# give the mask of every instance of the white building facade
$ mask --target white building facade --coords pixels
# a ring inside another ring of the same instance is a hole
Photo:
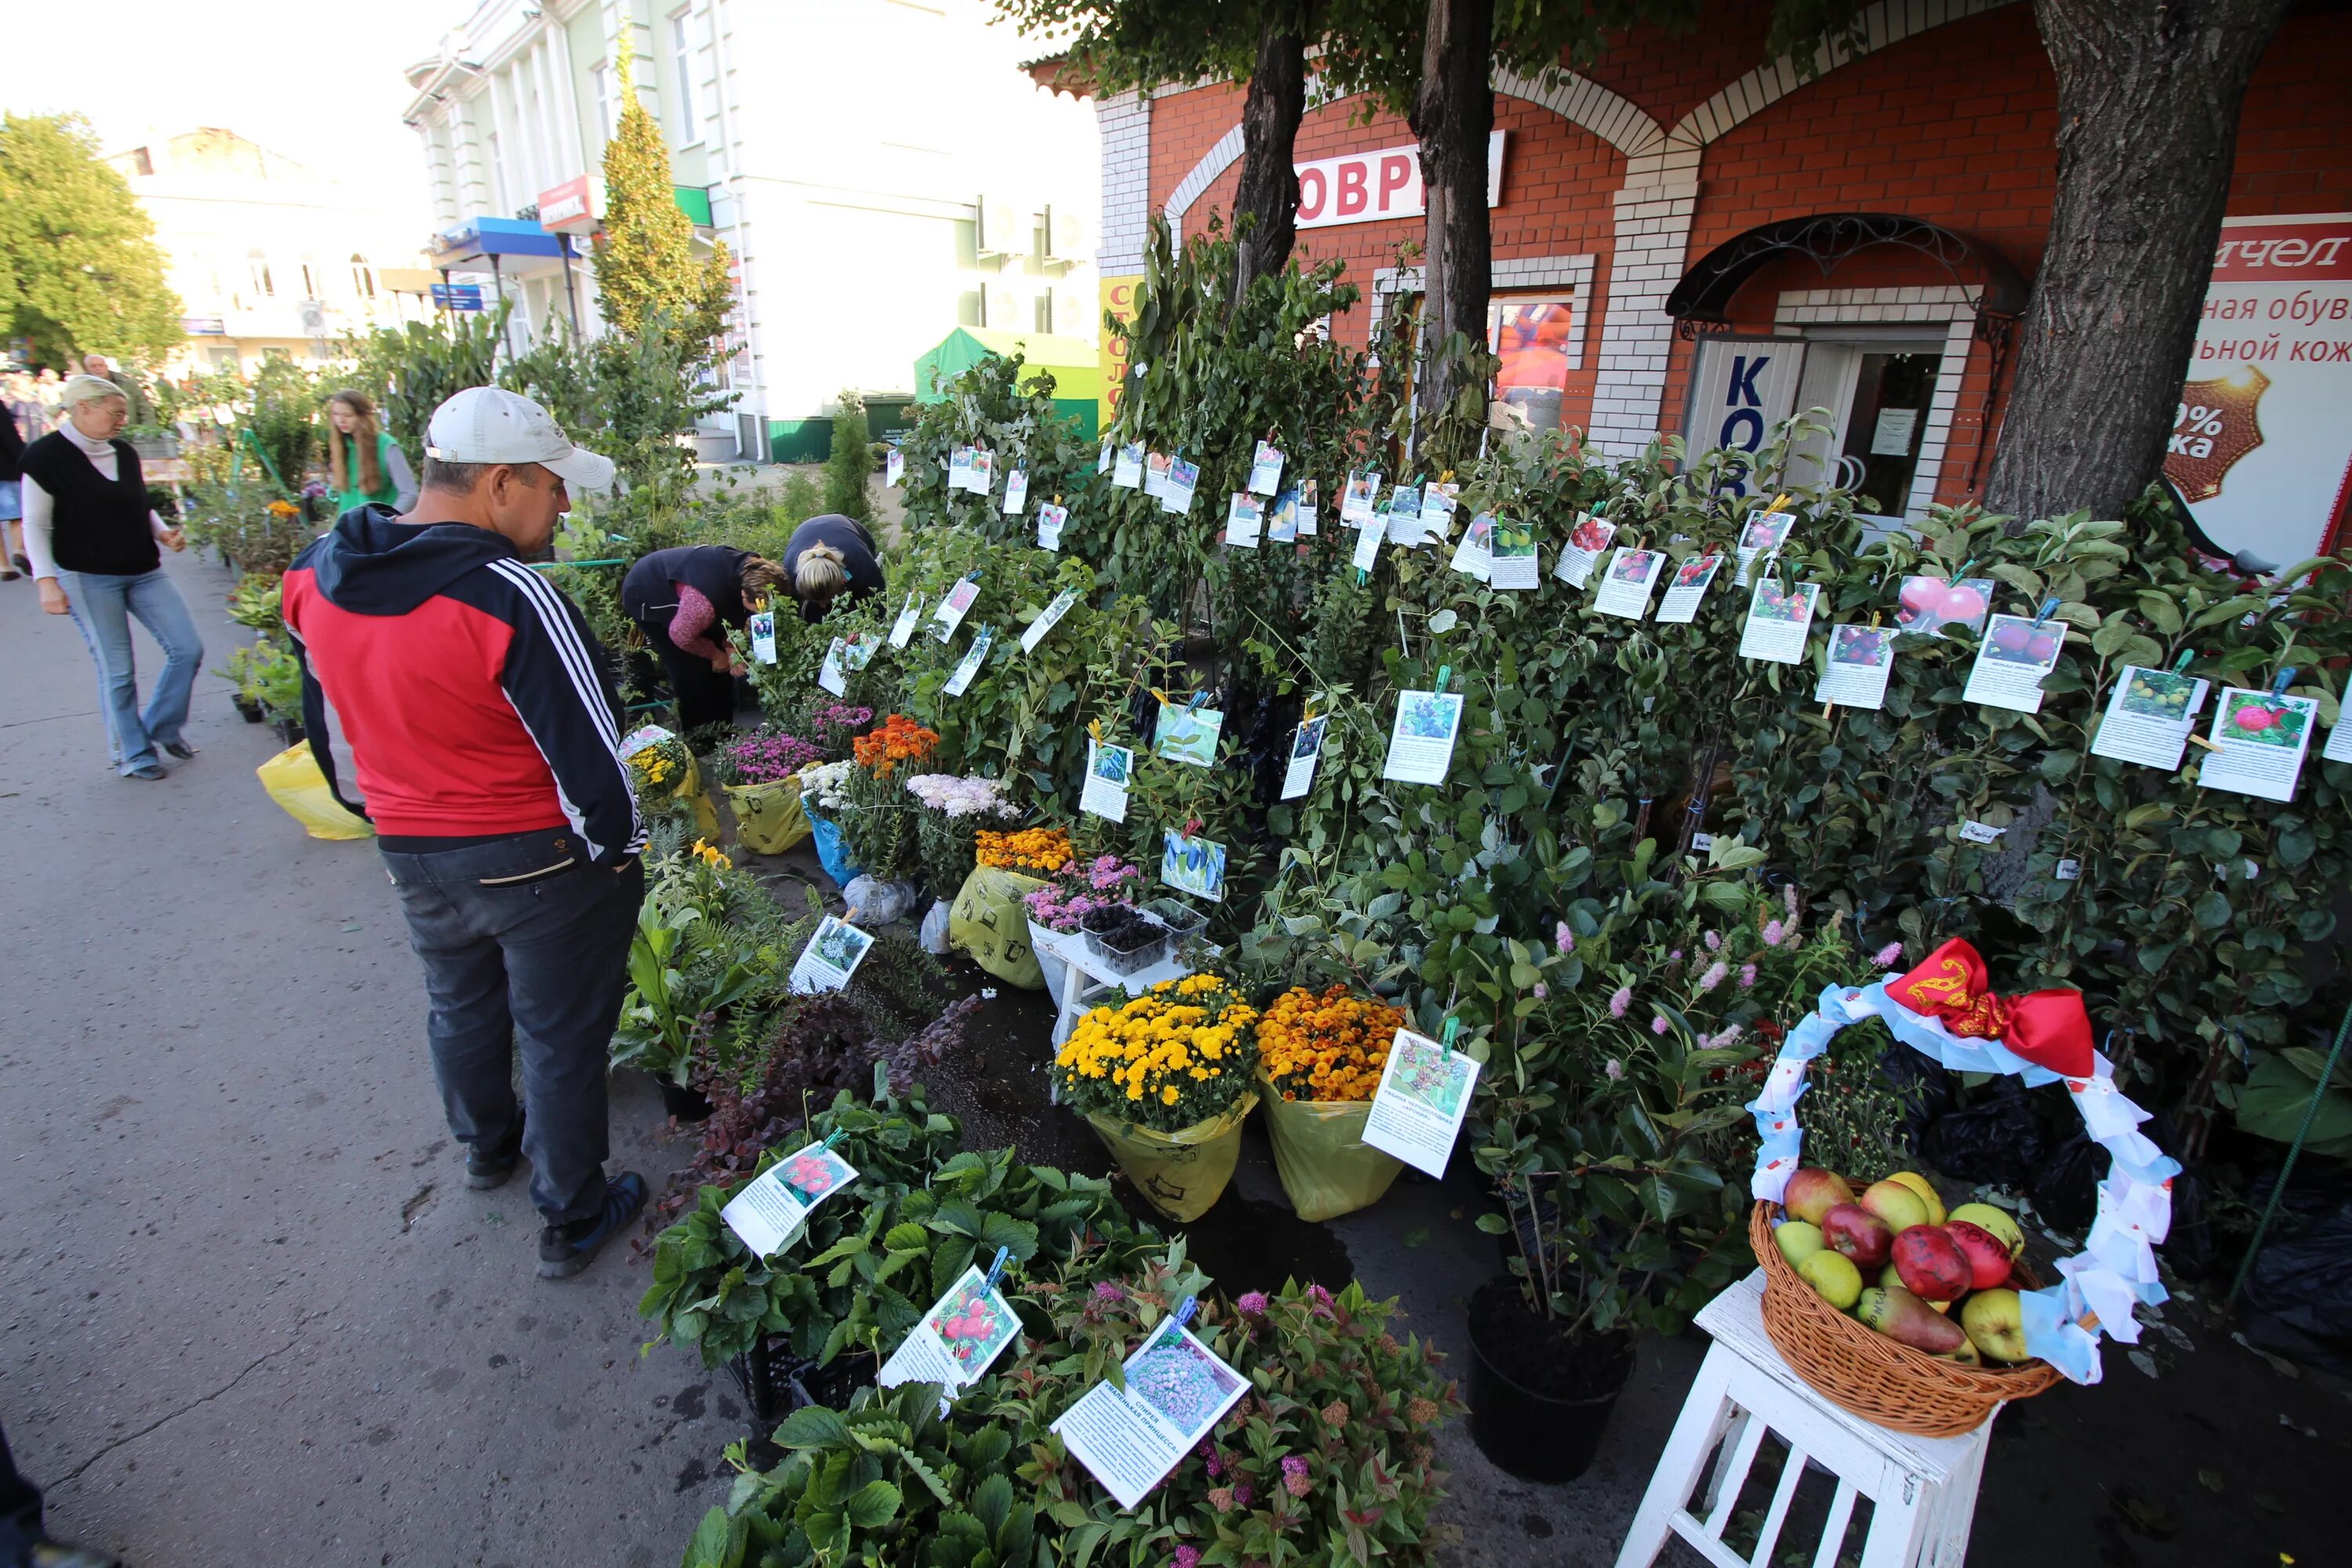
[[[310,364],[340,360],[342,338],[426,312],[417,237],[405,225],[386,217],[372,193],[220,128],[200,128],[108,154],[151,219],[168,261],[170,283],[183,302],[184,339],[161,368],[173,377],[195,369],[253,372],[271,351]]]
[[[583,331],[600,331],[589,247],[602,210],[602,154],[630,92],[662,123],[679,199],[704,246],[726,244],[739,287],[722,374],[736,405],[701,432],[706,457],[804,458],[820,447],[839,393],[910,395],[916,359],[959,326],[979,325],[1096,339],[1098,313],[1092,252],[1097,232],[1099,148],[1091,106],[1056,99],[1013,68],[1028,48],[980,0],[482,0],[433,59],[407,70],[438,234],[427,258],[457,282],[514,300],[517,346],[576,315]]]

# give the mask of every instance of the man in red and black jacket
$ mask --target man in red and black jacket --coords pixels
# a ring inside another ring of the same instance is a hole
[[[433,415],[417,507],[403,517],[380,505],[355,507],[299,556],[283,578],[284,617],[305,668],[305,722],[319,765],[341,799],[325,717],[330,703],[355,757],[360,789],[425,973],[431,1057],[453,1135],[469,1146],[468,1185],[495,1188],[529,1155],[533,1203],[543,1217],[538,1273],[558,1279],[576,1273],[643,1208],[646,1186],[635,1172],[607,1181],[606,1061],[644,884],[637,856],[646,840],[628,768],[616,753],[621,710],[606,658],[574,605],[523,561],[545,548],[569,502],[567,482],[601,489],[613,477],[610,460],[574,447],[537,403],[499,388],[470,388]],[[524,1088],[520,1105],[510,1083],[518,1039]]]

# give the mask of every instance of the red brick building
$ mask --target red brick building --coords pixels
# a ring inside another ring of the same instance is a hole
[[[1734,22],[1680,37],[1638,33],[1590,70],[1550,87],[1496,75],[1494,283],[1498,309],[1551,355],[1523,401],[1535,423],[1581,426],[1603,451],[1637,450],[1655,431],[1684,432],[1696,449],[1748,436],[1795,407],[1828,406],[1838,426],[1818,460],[1845,467],[1897,515],[1979,495],[2014,354],[2015,325],[2043,246],[2054,186],[2055,85],[2028,5],[2010,0],[1883,0],[1866,11],[1867,46],[1802,82],[1790,64],[1763,58],[1769,4],[1758,0]],[[2229,210],[2233,218],[2352,214],[2352,11],[2310,3],[2291,15],[2257,70],[2246,102]],[[1183,237],[1233,206],[1241,148],[1242,88],[1223,83],[1102,100],[1106,300],[1139,269],[1150,214],[1163,212]],[[1396,268],[1397,247],[1423,237],[1411,131],[1392,116],[1359,123],[1359,101],[1310,107],[1296,147],[1302,181],[1302,257],[1341,258],[1368,298],[1334,327],[1359,342],[1416,274]],[[2352,283],[2352,247],[2322,224],[2303,251],[2340,300]],[[2336,471],[2310,479],[2342,509],[2343,455],[2296,459]],[[2352,427],[2352,369],[2330,415]],[[2218,408],[2189,433],[2243,416]],[[2265,462],[2282,458],[2288,438],[2273,434]]]

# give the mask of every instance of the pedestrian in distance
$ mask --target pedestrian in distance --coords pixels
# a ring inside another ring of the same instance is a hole
[[[551,1279],[577,1274],[642,1211],[646,1184],[634,1171],[608,1180],[607,1059],[645,881],[639,858],[646,837],[628,767],[618,756],[620,706],[607,660],[576,606],[524,561],[546,547],[569,503],[568,485],[602,489],[614,477],[611,460],[573,447],[538,403],[499,388],[461,391],[432,416],[417,505],[403,516],[372,505],[352,509],[297,558],[283,578],[283,614],[303,668],[305,725],[326,783],[343,800],[327,735],[330,702],[351,746],[364,805],[425,973],[431,1060],[452,1135],[467,1146],[467,1185],[495,1189],[529,1156],[531,1200],[541,1215],[538,1274]],[[511,1085],[519,1048],[523,1093]]]
[[[21,551],[21,461],[27,443],[18,421],[13,378],[0,399],[0,581],[17,581],[24,575],[29,564]]]
[[[158,543],[177,552],[184,549],[184,535],[152,509],[138,455],[119,435],[128,420],[128,402],[113,382],[80,374],[64,384],[65,419],[58,429],[27,445],[21,459],[24,542],[44,612],[73,618],[93,657],[113,764],[124,777],[152,781],[165,777],[158,750],[184,760],[197,753],[183,734],[194,683],[205,650],[181,593],[162,570]],[[136,617],[165,652],[166,661],[145,710],[140,708],[130,620]]]
[[[5,1439],[5,1431],[0,1431],[0,1568],[121,1568],[120,1560],[110,1553],[56,1542],[46,1531],[42,1495],[37,1488],[17,1470]]]
[[[404,514],[415,507],[418,488],[405,454],[383,428],[374,405],[364,394],[346,388],[330,395],[325,406],[330,424],[330,484],[337,517],[352,507],[367,504],[386,505]]]
[[[821,514],[800,524],[789,540],[782,563],[804,622],[820,621],[835,601],[845,594],[850,604],[885,593],[886,582],[875,540],[863,524],[842,514]]]
[[[671,681],[682,732],[731,721],[735,704],[735,678],[743,672],[725,635],[729,628],[740,628],[788,581],[784,569],[773,561],[726,546],[684,546],[653,552],[632,565],[622,584],[622,604],[626,616],[643,630]]]
[[[110,361],[106,356],[94,353],[84,355],[82,364],[83,374],[111,382],[125,397],[131,424],[142,426],[153,423],[154,406],[142,382],[136,374]]]

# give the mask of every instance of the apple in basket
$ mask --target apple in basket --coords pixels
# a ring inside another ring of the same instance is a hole
[[[1881,1272],[1876,1282],[1882,1289],[1908,1288],[1905,1283],[1901,1272],[1894,1262],[1890,1262]],[[1938,1312],[1948,1312],[1953,1305],[1952,1301],[1931,1300],[1927,1303]]]
[[[2018,1291],[2007,1289],[1984,1289],[1970,1297],[1960,1310],[1961,1325],[1969,1340],[1989,1361],[2015,1363],[2030,1359],[2022,1327],[2021,1308]]]
[[[1943,1228],[1966,1257],[1970,1269],[1970,1288],[1984,1290],[2005,1284],[2011,1273],[2013,1258],[2008,1245],[1980,1226],[1967,1220],[1953,1220]]]
[[[1894,1265],[1905,1287],[1926,1301],[1952,1302],[1967,1293],[1974,1280],[1972,1258],[1945,1228],[1923,1224],[1903,1231],[1895,1237],[1891,1251]]]
[[[1828,1246],[1852,1261],[1858,1268],[1875,1271],[1888,1262],[1895,1233],[1883,1218],[1856,1204],[1843,1203],[1830,1209],[1821,1224]]]
[[[1856,1194],[1843,1177],[1822,1168],[1803,1167],[1790,1176],[1784,1190],[1783,1205],[1790,1217],[1820,1226],[1830,1209],[1841,1204],[1853,1204]]]
[[[2005,1211],[1989,1204],[1969,1203],[1952,1210],[1949,1216],[1950,1221],[1969,1223],[1986,1231],[2006,1247],[2012,1260],[2022,1252],[2024,1242],[2023,1233],[2014,1218]]]

